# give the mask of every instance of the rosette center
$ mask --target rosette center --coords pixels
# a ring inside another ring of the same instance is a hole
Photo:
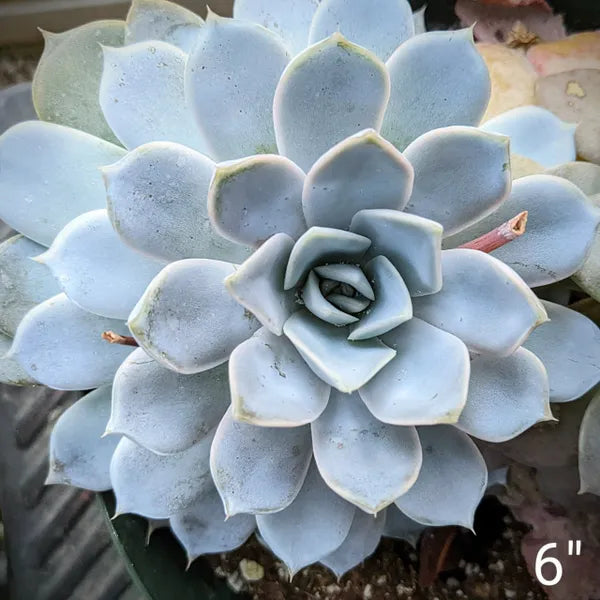
[[[302,299],[307,309],[317,317],[331,324],[338,326],[345,326],[359,321],[361,313],[368,309],[375,296],[372,286],[360,266],[353,264],[338,263],[321,265],[313,268],[309,273],[301,292]]]

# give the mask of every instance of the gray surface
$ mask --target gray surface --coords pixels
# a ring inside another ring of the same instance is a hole
[[[9,580],[10,598],[17,600],[60,600],[69,598],[87,600],[132,600],[138,597],[122,562],[110,540],[107,526],[93,493],[65,486],[44,486],[47,469],[49,436],[53,422],[64,409],[77,399],[78,394],[74,392],[58,392],[41,387],[19,388],[2,385],[0,389],[0,505],[4,522],[6,547],[9,563]]]
[[[12,125],[21,121],[33,119],[37,118],[34,109],[31,94],[31,83],[27,82],[23,82],[0,90],[0,133],[6,130]]]

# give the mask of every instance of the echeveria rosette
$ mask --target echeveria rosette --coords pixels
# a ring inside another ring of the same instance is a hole
[[[365,522],[356,510],[375,515],[394,505],[416,522],[438,525],[457,523],[471,527],[474,511],[486,487],[487,471],[477,448],[464,432],[489,441],[509,440],[540,420],[550,418],[547,374],[539,358],[520,345],[547,316],[539,300],[509,267],[484,253],[471,249],[441,250],[443,227],[435,221],[401,210],[410,205],[416,213],[415,169],[405,156],[373,130],[366,130],[341,141],[318,159],[306,175],[290,160],[278,155],[253,156],[217,166],[208,193],[208,212],[215,230],[233,242],[257,248],[241,266],[213,259],[186,259],[171,263],[153,280],[128,319],[131,332],[142,347],[133,354],[149,355],[166,368],[200,377],[227,361],[231,404],[216,429],[210,455],[211,475],[229,516],[255,514],[261,535],[292,571],[332,554],[347,538],[358,517],[357,537],[383,526],[377,519]],[[507,139],[471,128],[453,127],[433,131],[414,141],[425,156],[430,180],[454,141],[473,156],[471,172],[455,171],[449,187],[461,187],[465,223],[504,199],[510,188]],[[191,397],[184,410],[179,399],[177,418],[154,417],[152,426],[142,427],[120,379],[132,372],[126,361],[117,376],[110,429],[152,445],[150,431],[160,423],[174,440],[198,422]],[[115,465],[116,497],[138,496],[139,487]],[[439,491],[452,485],[455,501],[450,507]],[[310,502],[317,514],[308,524],[301,521]],[[137,501],[137,510],[154,518],[162,516]],[[314,535],[327,524],[321,543]],[[298,531],[290,548],[290,530]],[[468,349],[478,354],[471,362]]]
[[[528,332],[546,317],[544,309],[519,276],[495,258],[467,249],[441,251],[442,235],[461,235],[508,207],[515,190],[529,189],[528,202],[540,207],[545,196],[558,196],[557,211],[531,210],[530,229],[539,220],[537,241],[526,250],[527,260],[558,261],[560,277],[570,276],[585,260],[598,220],[583,194],[560,178],[543,176],[511,186],[507,139],[476,128],[489,100],[489,77],[468,30],[412,36],[412,16],[405,0],[384,0],[375,12],[368,0],[237,0],[233,20],[210,15],[206,20],[163,0],[135,0],[126,21],[99,21],[47,39],[34,84],[34,99],[41,121],[17,125],[0,138],[0,216],[26,236],[1,247],[2,301],[11,308],[0,327],[15,342],[0,374],[15,383],[33,380],[61,389],[96,389],[62,416],[52,437],[50,480],[98,490],[114,487],[120,512],[135,512],[152,519],[167,519],[190,556],[236,548],[258,527],[265,542],[294,570],[319,559],[340,575],[373,551],[381,534],[409,538],[423,524],[471,524],[473,512],[485,488],[486,468],[469,435],[493,442],[509,439],[548,415],[548,400],[572,400],[597,382],[598,330],[580,314],[546,305],[560,316]],[[106,344],[99,336],[105,330],[136,337],[142,348]],[[570,202],[574,208],[565,228],[561,210]],[[562,368],[566,359],[581,365],[575,374]],[[456,490],[454,503],[443,502],[446,489]],[[565,343],[585,331],[585,343]],[[9,270],[2,262],[10,260],[23,266]]]

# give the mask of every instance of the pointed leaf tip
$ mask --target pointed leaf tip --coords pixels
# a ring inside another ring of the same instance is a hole
[[[458,428],[475,437],[490,442],[501,442],[514,438],[538,422],[553,419],[549,403],[550,399],[548,377],[542,361],[526,348],[520,347],[511,355],[503,358],[487,355],[475,356],[471,362],[468,398],[457,424]]]
[[[329,386],[315,375],[306,364],[294,347],[284,336],[277,336],[262,328],[253,337],[240,344],[233,352],[229,361],[231,400],[234,418],[239,421],[243,421],[261,426],[292,427],[306,424],[318,418],[326,406],[330,391]]]
[[[199,127],[207,140],[215,158],[219,160],[230,160],[252,155],[273,153],[276,149],[272,112],[273,96],[280,77],[289,60],[289,55],[280,37],[261,26],[241,19],[228,19],[212,16],[207,19],[208,26],[201,29],[186,64],[185,83],[186,99],[192,109]],[[223,123],[229,123],[228,128],[223,128]]]
[[[489,100],[491,84],[487,68],[483,59],[475,47],[471,33],[465,29],[457,31],[432,31],[413,37],[398,47],[386,63],[391,79],[392,91],[382,128],[382,135],[402,150],[411,142],[424,133],[433,129],[455,125],[466,125],[477,126],[484,113]],[[422,110],[422,98],[429,98],[431,102],[427,110]]]
[[[129,317],[129,326],[133,335],[144,350],[161,364],[180,373],[189,374],[197,373],[224,363],[237,345],[252,335],[260,326],[257,320],[230,296],[224,284],[224,279],[236,270],[231,263],[207,259],[187,259],[170,263],[152,281]],[[169,315],[167,319],[156,319],[159,314]],[[187,303],[181,304],[182,294],[187,298]],[[179,343],[185,338],[186,344]]]
[[[96,491],[103,491],[111,488],[109,469],[111,458],[120,438],[101,439],[101,434],[106,424],[110,410],[111,386],[103,386],[84,396],[64,412],[59,418],[54,427],[50,437],[49,470],[46,484],[67,484]]]
[[[534,328],[547,317],[544,307],[527,285],[512,269],[498,259],[477,250],[458,249],[442,251],[442,270],[444,285],[441,291],[432,295],[413,298],[413,309],[416,316],[458,337],[472,350],[478,353],[490,352],[502,356],[508,356],[522,344]]]
[[[119,508],[125,512],[131,512],[153,519],[165,519],[189,507],[212,487],[209,465],[209,454],[213,431],[187,450],[176,454],[158,455],[142,447],[125,437],[121,438],[112,458],[110,466],[110,477]]]
[[[111,417],[107,427],[134,440],[146,448],[159,454],[171,454],[185,451],[206,436],[218,423],[229,405],[229,384],[226,365],[221,365],[194,375],[183,375],[165,368],[149,357],[143,349],[137,348],[121,365],[114,378]]]
[[[322,0],[314,14],[309,35],[309,43],[313,44],[330,35],[337,37],[343,35],[357,44],[369,50],[385,61],[393,52],[400,45],[414,34],[414,22],[411,8],[409,3],[403,0],[378,0],[377,10],[373,10],[373,3],[369,0]]]
[[[322,477],[335,492],[364,511],[375,515],[408,490],[414,483],[421,467],[422,453],[416,430],[412,427],[398,427],[382,423],[374,417],[363,403],[358,394],[348,395],[333,390],[327,408],[311,426],[315,459]],[[371,459],[377,455],[377,462]]]
[[[49,246],[59,231],[73,219],[84,212],[105,207],[106,195],[98,167],[121,158],[126,153],[123,148],[78,130],[43,121],[25,121],[14,126],[0,136],[0,162],[4,165],[0,175],[0,217],[11,226],[39,244]]]
[[[321,559],[339,547],[347,536],[353,520],[356,509],[353,505],[347,502],[333,492],[322,479],[316,466],[313,462],[309,469],[303,486],[296,498],[287,508],[275,513],[257,515],[257,524],[261,535],[275,554],[281,558],[286,565],[292,577],[302,568]],[[307,514],[311,515],[310,519],[305,518]]]
[[[30,310],[20,323],[16,333],[11,352],[30,375],[40,382],[56,389],[69,390],[92,389],[111,382],[116,370],[133,348],[124,346],[108,344],[101,339],[100,332],[108,330],[125,331],[124,322],[98,316],[83,310],[68,299],[65,294],[60,294],[43,302]]]
[[[185,99],[184,76],[187,55],[177,47],[161,41],[154,40],[141,42],[120,48],[104,50],[104,65],[99,93],[99,102],[108,123],[125,147],[132,149],[149,142],[160,141],[177,142],[203,153],[209,153],[210,149],[203,135],[194,122],[191,106]],[[152,93],[154,89],[161,89],[160,95]]]
[[[390,93],[389,77],[384,64],[371,52],[346,40],[339,34],[335,34],[307,48],[293,59],[279,79],[273,103],[273,116],[279,153],[291,159],[306,172],[319,157],[336,144],[356,132],[368,128],[379,130]],[[314,105],[315,96],[319,103],[317,111]]]
[[[580,397],[597,384],[600,379],[600,330],[595,323],[583,315],[564,306],[546,301],[542,301],[548,315],[548,320],[535,329],[524,343],[524,347],[531,351],[544,363],[549,379],[551,402],[569,402]]]
[[[579,451],[580,493],[592,493],[600,496],[600,393],[596,393],[587,408],[581,426],[579,436]]]
[[[312,455],[309,426],[293,427],[261,427],[234,420],[231,406],[218,426],[211,452],[211,470],[214,482],[222,498],[226,514],[232,517],[239,513],[269,513],[281,510],[290,504],[299,492],[305,477]]]
[[[354,342],[348,340],[349,331],[345,328],[332,325],[318,319],[305,309],[293,314],[284,324],[284,333],[293,344],[315,374],[328,384],[342,392],[351,393],[361,387],[394,358],[396,352],[376,338]]]
[[[39,254],[44,250],[42,246],[21,235],[16,235],[0,244],[0,273],[2,284],[0,288],[0,304],[3,308],[0,312],[0,331],[9,336],[14,336],[19,324],[27,313],[37,305],[60,292],[60,287],[49,269],[36,258],[47,257],[48,253]]]
[[[103,67],[103,53],[99,43],[111,46],[121,46],[124,40],[125,22],[118,20],[100,20],[91,22],[59,34],[48,34],[44,36],[46,42],[43,54],[35,73],[32,86],[33,99],[37,114],[42,120],[68,126],[94,135],[112,142],[118,142],[105,119],[98,100],[100,83]]]
[[[164,266],[164,262],[145,256],[126,245],[118,236],[111,224],[106,209],[87,212],[75,218],[62,229],[53,242],[49,250],[43,255],[46,263],[68,297],[79,306],[92,313],[115,319],[126,319],[140,297],[150,282]]]
[[[309,30],[315,11],[318,6],[318,0],[293,0],[289,2],[273,2],[269,0],[235,0],[233,8],[234,18],[250,20],[265,27],[283,38],[292,55],[296,55],[305,49],[309,42]]]
[[[417,428],[423,449],[423,464],[417,481],[407,492],[396,500],[396,505],[405,515],[418,522],[431,526],[460,525],[472,530],[475,511],[485,491],[487,484],[487,468],[479,450],[468,436],[454,427],[446,425]]]

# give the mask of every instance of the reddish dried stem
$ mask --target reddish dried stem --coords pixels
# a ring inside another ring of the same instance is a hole
[[[134,338],[130,336],[123,336],[112,331],[106,331],[102,333],[102,339],[112,344],[116,344],[132,346],[138,346],[138,344]]]
[[[524,211],[487,233],[458,247],[462,248],[473,249],[488,253],[498,248],[519,237],[525,233],[528,215],[528,211]]]

